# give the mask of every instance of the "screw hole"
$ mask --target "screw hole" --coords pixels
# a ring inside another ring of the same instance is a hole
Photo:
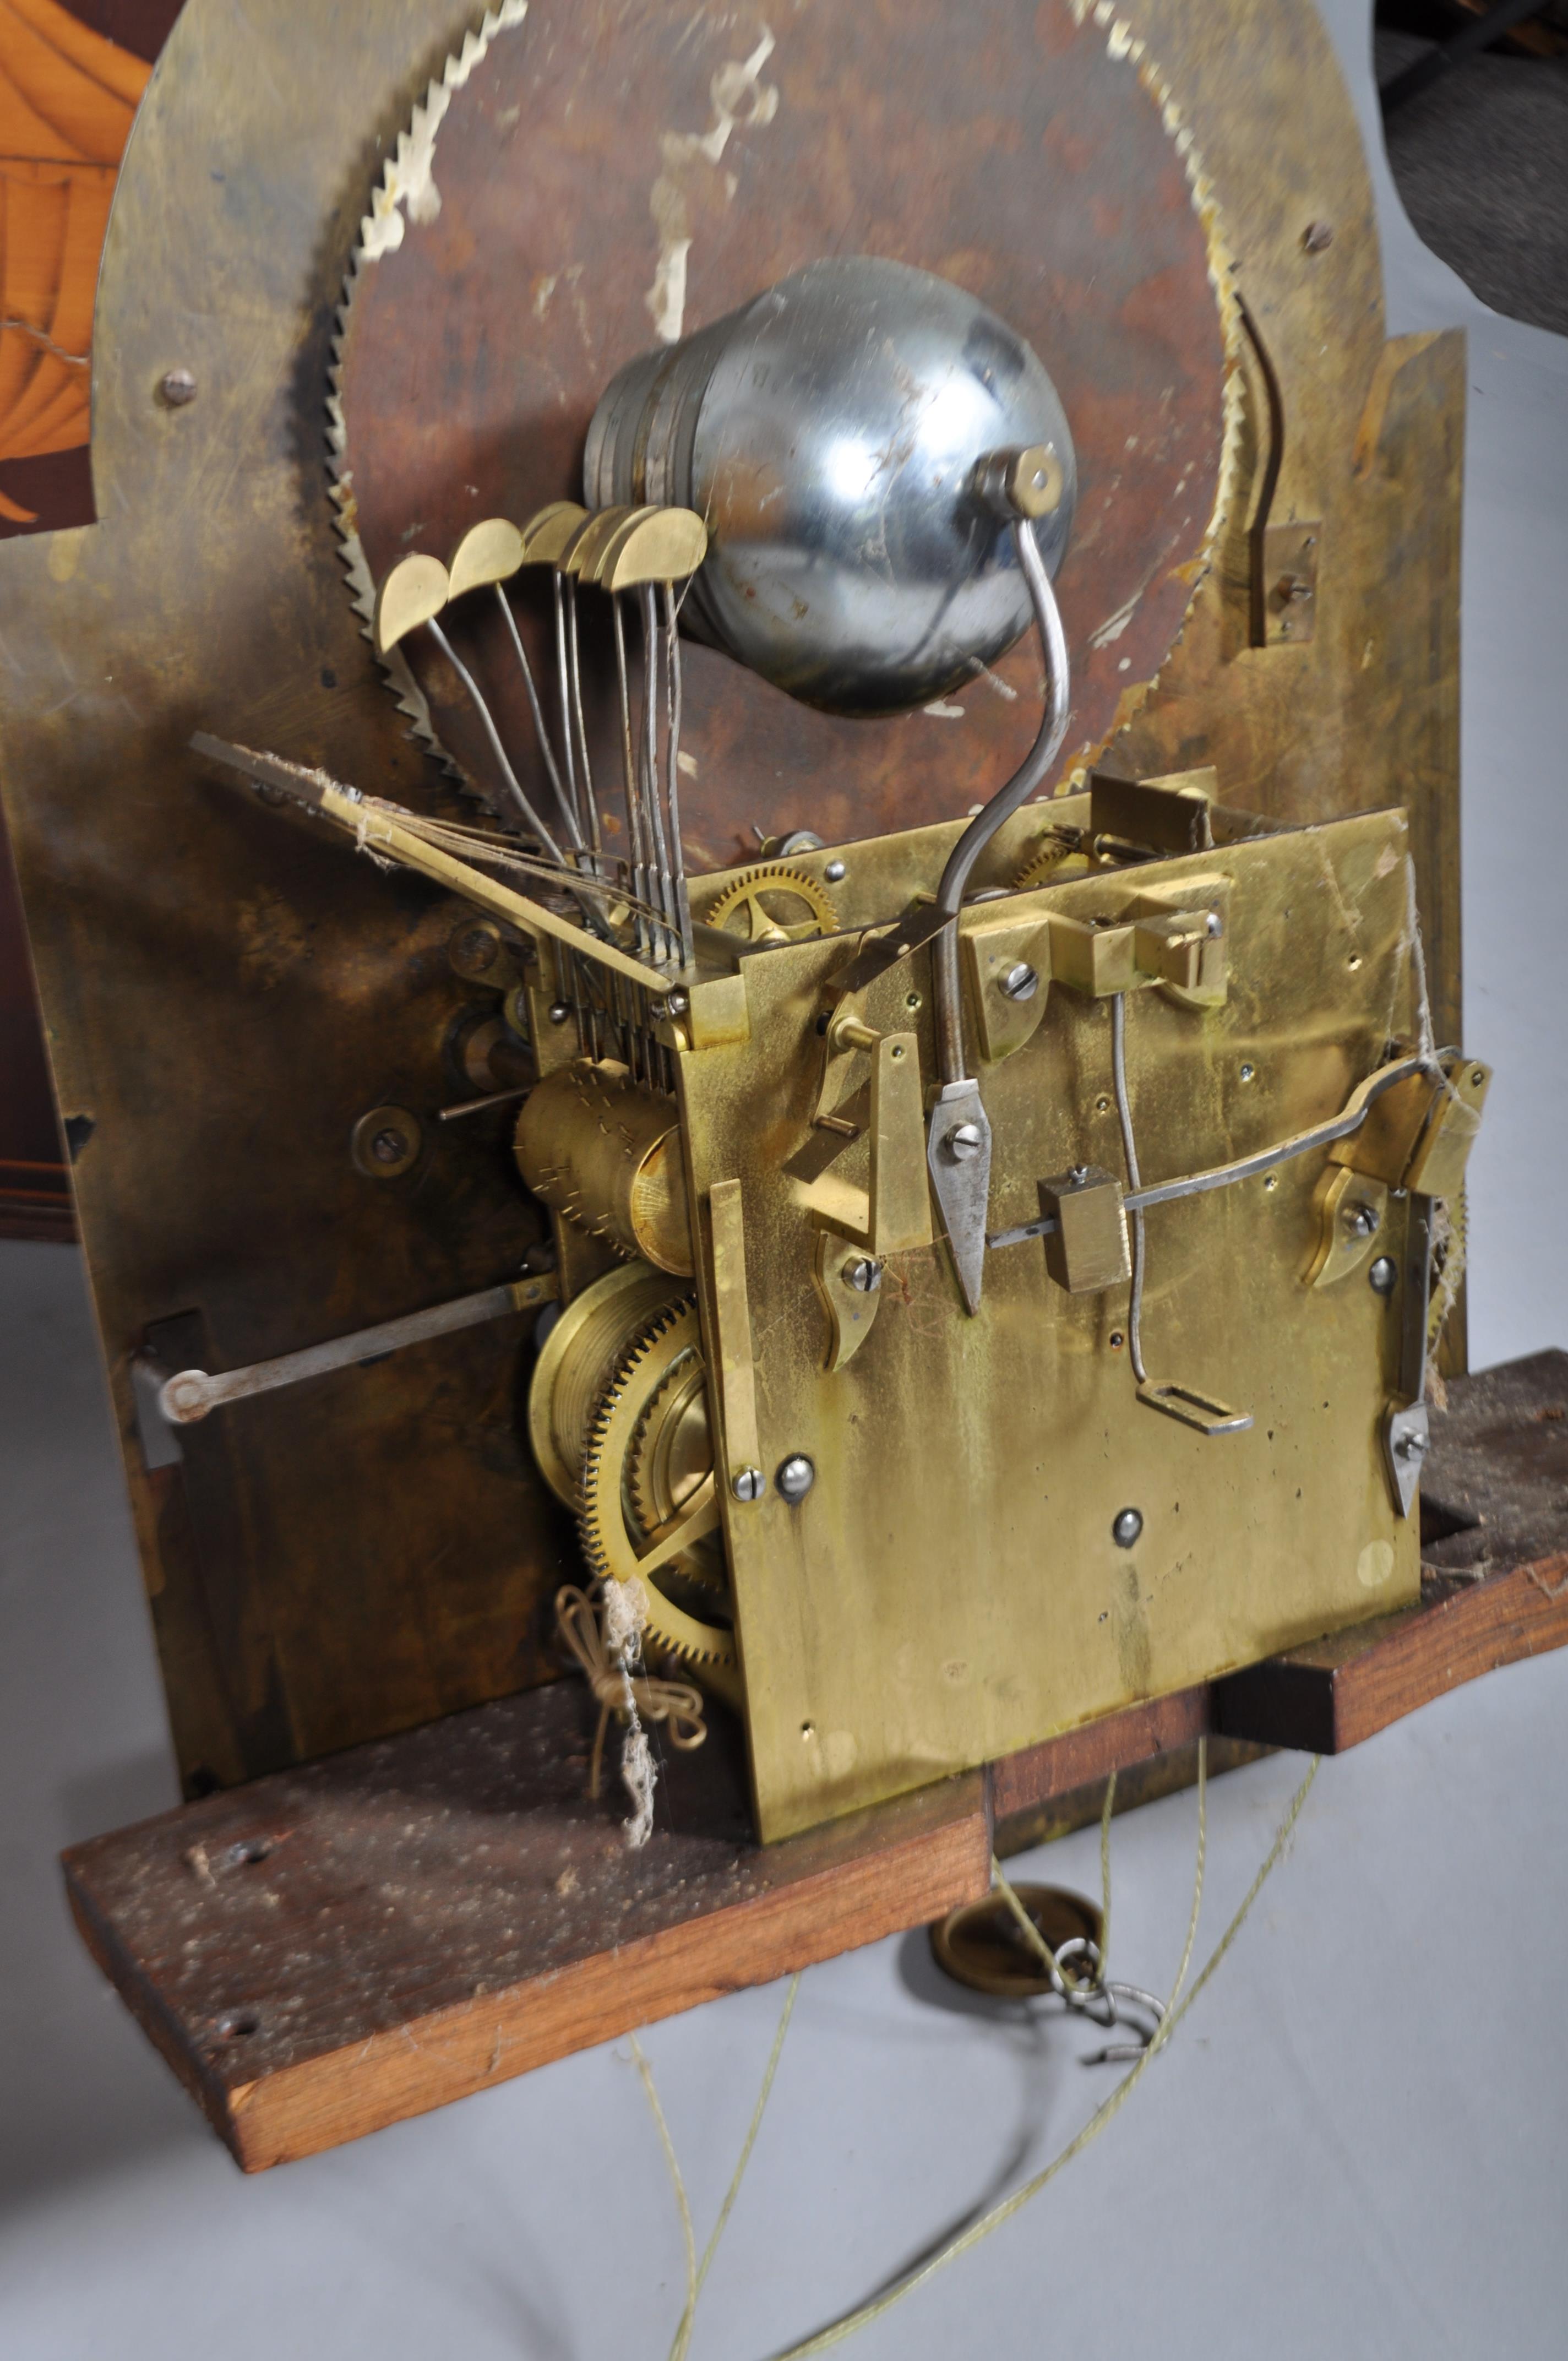
[[[231,2012],[218,2021],[218,2032],[224,2040],[237,2040],[250,2037],[259,2032],[261,2024],[260,2016],[253,2011]]]
[[[809,1742],[815,1736],[814,1724],[808,1720],[801,1724],[801,1735],[804,1741]]]
[[[1113,1331],[1109,1337],[1109,1347],[1113,1351],[1119,1351],[1123,1349],[1124,1343],[1124,1336],[1121,1331]]]
[[[229,1850],[228,1860],[233,1866],[255,1865],[266,1860],[273,1849],[271,1839],[257,1837],[235,1843]]]

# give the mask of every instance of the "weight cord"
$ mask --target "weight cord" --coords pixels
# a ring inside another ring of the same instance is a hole
[[[1288,1842],[1321,1763],[1315,1754],[1277,1831],[1272,1845],[1225,1931],[1185,1997],[1181,1997],[1195,1943],[1205,1874],[1207,1835],[1207,1741],[1198,1744],[1198,1829],[1192,1905],[1179,1970],[1161,2019],[1141,2057],[1061,2151],[1036,2175],[944,2245],[884,2294],[842,2315],[827,2328],[775,2355],[774,2361],[807,2361],[880,2319],[947,2265],[970,2250],[1029,2202],[1108,2125],[1218,1969]],[[800,1982],[799,1971],[792,1978],[748,2133],[716,2224],[698,2265],[689,2200],[648,2061],[634,2034],[630,2047],[656,2125],[681,2219],[686,2262],[686,2301],[668,2361],[685,2361],[693,2334],[696,2303],[740,2190],[770,2094]],[[1109,1830],[1115,1786],[1112,1778],[1100,1823],[1102,1894],[1102,1966],[1108,1949],[1111,1902]],[[992,1860],[995,1884],[1043,1954],[1052,1956],[1000,1866]]]

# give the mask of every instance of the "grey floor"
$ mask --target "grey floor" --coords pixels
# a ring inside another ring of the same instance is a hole
[[[1108,2361],[1543,2356],[1568,2349],[1568,2042],[1556,1972],[1568,1929],[1565,1653],[1460,1691],[1321,1772],[1289,1853],[1219,1977],[1120,2118],[1025,2214],[850,2348],[870,2361],[1058,2347]],[[413,2361],[456,2353],[468,2361],[660,2361],[680,2309],[681,2243],[653,2131],[625,2044],[615,2044],[336,2153],[248,2182],[236,2172],[80,1951],[64,1918],[53,1861],[60,1845],[172,1801],[159,1697],[76,1257],[55,1247],[6,1246],[0,1255],[0,2346],[6,2361]],[[1568,1271],[1551,1210],[1566,1146],[1557,950],[1568,827],[1563,817],[1564,558],[1568,558],[1568,343],[1494,315],[1416,240],[1378,159],[1392,326],[1470,325],[1472,396],[1466,528],[1465,755],[1468,1040],[1499,1068],[1475,1176],[1474,1336],[1478,1364],[1568,1339]],[[806,1980],[766,2126],[698,2321],[695,2361],[759,2361],[829,2318],[1059,2147],[1110,2084],[1062,2028],[998,2022],[938,1985],[916,1937],[815,1969]],[[782,1994],[739,1993],[646,2037],[705,2235],[741,2137]],[[1189,1795],[1117,1823],[1114,1952],[1123,1972],[1158,1986],[1172,1975],[1190,1894],[1194,1815]],[[1201,1954],[1246,1886],[1298,1775],[1281,1758],[1215,1784]],[[1366,0],[1339,0],[1327,13],[1369,126],[1374,125]],[[1094,1838],[1052,1849],[1048,1874],[1093,1887]]]

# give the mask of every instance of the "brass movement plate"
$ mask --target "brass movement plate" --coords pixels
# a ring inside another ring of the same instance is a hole
[[[828,1373],[828,1319],[811,1279],[814,1239],[806,1202],[825,1135],[810,1128],[817,1061],[808,1053],[821,984],[844,961],[840,944],[806,941],[748,961],[751,1044],[684,1057],[681,1082],[696,1202],[738,1180],[744,1203],[759,1464],[765,1472],[803,1452],[817,1470],[807,1496],[725,1506],[762,1836],[771,1839],[1411,1600],[1420,1587],[1416,1531],[1395,1514],[1382,1464],[1378,1423],[1398,1372],[1398,1312],[1365,1283],[1310,1290],[1321,1157],[1150,1213],[1142,1342],[1150,1374],[1253,1412],[1251,1432],[1208,1438],[1139,1404],[1128,1360],[1126,1288],[1072,1297],[1051,1279],[1038,1241],[989,1253],[980,1314],[965,1318],[943,1245],[890,1257],[875,1326],[850,1360]],[[1414,1017],[1403,815],[1387,812],[1249,841],[1127,873],[1091,875],[1020,898],[1019,910],[1113,917],[1152,879],[1229,878],[1230,985],[1222,1007],[1184,1009],[1154,986],[1131,997],[1126,1026],[1130,1093],[1146,1186],[1247,1155],[1332,1117]],[[1034,1219],[1039,1178],[1086,1162],[1123,1170],[1113,1096],[1109,1005],[1058,987],[1033,1040],[984,1075],[993,1137],[991,1227]],[[929,954],[918,954],[865,994],[872,1027],[905,1024]],[[1112,1522],[1128,1506],[1144,1519],[1135,1547],[1117,1547]],[[934,1071],[928,992],[919,1014],[922,1071]],[[863,1181],[863,1139],[833,1170]],[[710,1261],[698,1251],[706,1315],[712,1318]]]

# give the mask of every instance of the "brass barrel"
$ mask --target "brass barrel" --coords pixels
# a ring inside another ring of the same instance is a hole
[[[619,1061],[581,1060],[559,1069],[532,1088],[518,1122],[513,1148],[524,1182],[545,1204],[627,1257],[640,1258],[672,1275],[690,1277],[695,1265],[677,1110],[673,1099],[635,1082]]]

